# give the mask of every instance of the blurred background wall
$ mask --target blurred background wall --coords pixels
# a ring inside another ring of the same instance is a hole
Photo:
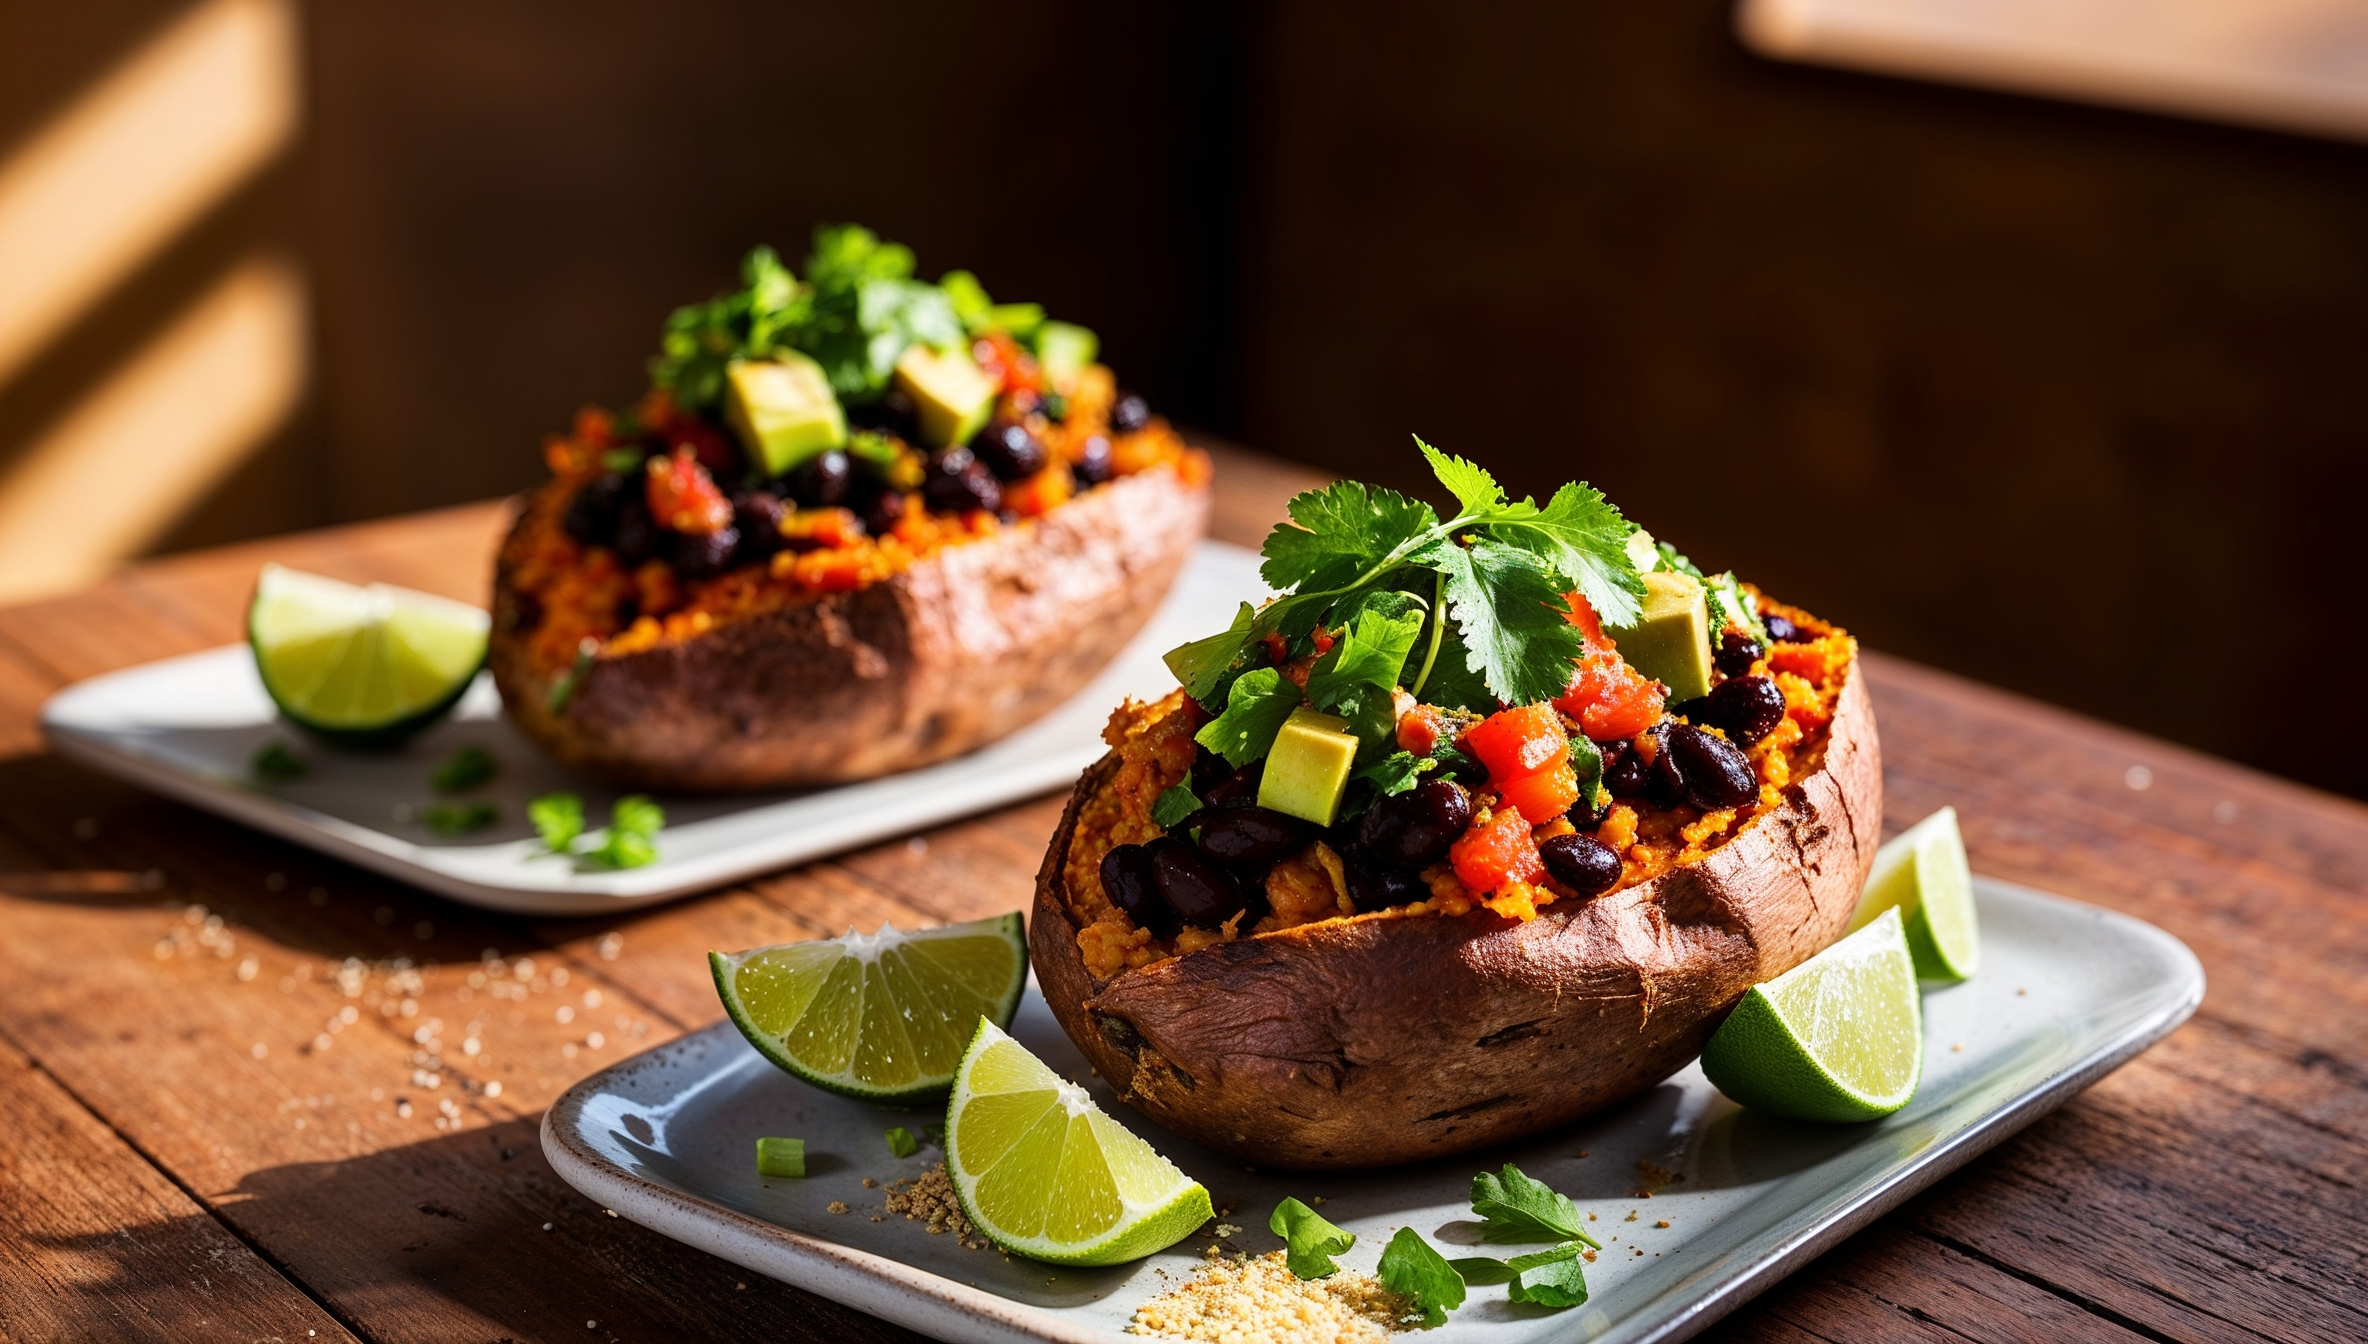
[[[2368,701],[2341,694],[2368,641],[2348,602],[2368,453],[2368,147],[1760,60],[1736,43],[1728,0],[1435,5],[820,4],[711,0],[667,4],[89,0],[70,9],[9,4],[0,52],[0,596],[55,590],[136,554],[490,496],[534,482],[539,438],[585,402],[630,398],[666,308],[725,286],[747,244],[770,239],[795,261],[813,222],[858,219],[918,248],[925,272],[970,266],[997,292],[1096,326],[1122,375],[1187,424],[1330,468],[1418,486],[1408,431],[1486,459],[1523,490],[1585,475],[1669,541],[1848,624],[1873,644],[2361,797],[2368,792]]]

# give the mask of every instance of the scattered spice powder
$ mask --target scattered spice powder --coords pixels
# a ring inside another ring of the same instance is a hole
[[[988,1250],[992,1244],[977,1233],[964,1214],[943,1163],[939,1162],[920,1177],[889,1182],[885,1204],[888,1214],[902,1214],[907,1220],[924,1222],[930,1235],[951,1232],[962,1247],[974,1250]]]
[[[1208,1262],[1192,1278],[1138,1306],[1128,1328],[1133,1334],[1228,1344],[1232,1341],[1276,1341],[1280,1344],[1338,1344],[1383,1340],[1415,1311],[1408,1299],[1387,1289],[1373,1275],[1344,1269],[1326,1278],[1301,1281],[1290,1273],[1283,1251],[1258,1256],[1226,1255],[1213,1245],[1204,1252]]]

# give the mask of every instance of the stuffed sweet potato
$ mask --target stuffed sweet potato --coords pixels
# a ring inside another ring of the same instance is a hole
[[[856,229],[822,230],[801,283],[763,248],[744,265],[745,288],[672,317],[647,397],[628,415],[589,410],[545,449],[555,479],[528,498],[498,558],[490,664],[513,721],[563,763],[589,776],[644,789],[751,790],[858,780],[946,759],[990,742],[1039,717],[1087,682],[1148,620],[1206,525],[1209,464],[1095,361],[1091,332],[1048,320],[1032,305],[994,305],[964,272],[929,286],[910,278],[911,254]]]
[[[1043,991],[1069,1035],[1130,1102],[1164,1125],[1260,1167],[1358,1167],[1418,1160],[1534,1133],[1635,1094],[1687,1064],[1746,989],[1805,960],[1845,931],[1879,838],[1881,774],[1874,720],[1849,635],[1650,542],[1583,486],[1542,507],[1505,502],[1470,464],[1434,459],[1465,507],[1449,520],[1391,494],[1348,484],[1302,498],[1268,547],[1268,576],[1286,595],[1170,657],[1185,687],[1159,703],[1122,706],[1108,731],[1113,751],[1079,782],[1038,878],[1030,952]],[[1571,555],[1532,545],[1535,531],[1594,536]],[[1530,616],[1568,584],[1554,622]]]

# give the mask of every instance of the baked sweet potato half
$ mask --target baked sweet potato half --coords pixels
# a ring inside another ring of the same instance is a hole
[[[1161,702],[1122,706],[1106,734],[1114,749],[1077,784],[1039,873],[1029,943],[1041,989],[1069,1035],[1125,1099],[1168,1128],[1254,1165],[1314,1169],[1377,1166],[1441,1156],[1558,1126],[1650,1087],[1690,1061],[1746,990],[1806,960],[1846,931],[1880,838],[1881,766],[1874,717],[1848,634],[1650,543],[1599,500],[1574,516],[1607,540],[1592,574],[1570,561],[1568,636],[1529,620],[1534,648],[1505,635],[1507,608],[1539,600],[1529,579],[1461,596],[1498,607],[1487,649],[1475,605],[1367,600],[1309,555],[1339,518],[1399,518],[1397,536],[1356,542],[1369,589],[1421,597],[1431,562],[1455,574],[1516,531],[1484,520],[1552,515],[1472,504],[1448,521],[1407,500],[1348,484],[1357,496],[1303,497],[1267,551],[1270,580],[1301,563],[1313,574],[1221,639],[1195,642],[1169,657],[1184,687]],[[1475,676],[1441,678],[1441,645]],[[1443,535],[1461,556],[1422,550]]]
[[[930,553],[899,572],[851,591],[820,593],[642,649],[597,655],[556,674],[537,669],[519,621],[515,576],[542,520],[530,505],[505,545],[497,577],[490,664],[516,725],[562,763],[588,776],[651,790],[751,790],[864,779],[945,760],[991,742],[1038,718],[1081,688],[1144,626],[1205,528],[1210,496],[1205,475],[1175,463],[1116,479],[1036,520]],[[564,699],[553,691],[572,677]]]
[[[513,722],[564,764],[585,775],[639,789],[717,791],[786,788],[865,779],[957,756],[1024,726],[1082,687],[1148,620],[1206,525],[1209,465],[1137,396],[1120,393],[1090,330],[1048,319],[1036,304],[995,304],[966,271],[919,281],[910,251],[847,225],[821,230],[798,275],[761,247],[743,262],[743,288],[678,310],[667,321],[647,395],[627,413],[588,409],[544,447],[554,480],[528,497],[498,557],[489,662]]]

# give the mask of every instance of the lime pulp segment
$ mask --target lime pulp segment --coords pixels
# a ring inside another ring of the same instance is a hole
[[[1920,1005],[1914,968],[1897,909],[1887,909],[1868,925],[1775,979],[1751,989],[1705,1047],[1701,1063],[1710,1081],[1729,1097],[1752,1109],[1790,1118],[1842,1122],[1874,1119],[1902,1108],[1912,1097],[1920,1078],[1923,1055]]]
[[[360,586],[267,564],[262,571],[249,616],[249,638],[265,688],[281,711],[298,724],[334,735],[389,732],[433,718],[459,698],[485,660],[490,622],[484,610],[435,596],[379,584]]]
[[[1006,1251],[1053,1263],[1105,1266],[1142,1258],[1185,1238],[1214,1215],[1208,1192],[1136,1135],[1102,1113],[1081,1085],[1063,1079],[990,1021],[981,1021],[957,1076],[947,1118],[947,1168],[958,1198],[973,1225]]]
[[[878,932],[749,950],[734,954],[710,953],[711,968],[726,1011],[753,1046],[782,1068],[820,1087],[869,1101],[900,1105],[940,1096],[949,1087],[973,1027],[981,1017],[1007,1024],[1016,1008],[1027,968],[1022,917],[1017,914],[908,933],[886,925]]]
[[[1926,980],[1960,981],[1971,977],[1979,967],[1979,939],[1969,868],[1954,808],[1944,807],[1880,847],[1851,928],[1863,928],[1886,909],[1898,907],[1904,921],[1904,933],[1919,976]]]

